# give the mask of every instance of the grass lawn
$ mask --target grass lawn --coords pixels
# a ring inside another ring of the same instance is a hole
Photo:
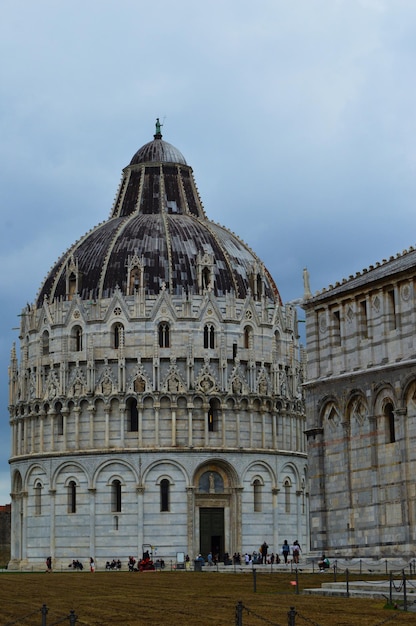
[[[40,607],[45,603],[49,610],[46,623],[52,625],[73,609],[78,617],[78,624],[99,625],[119,625],[148,624],[152,626],[168,625],[235,626],[235,607],[240,600],[249,610],[243,609],[243,626],[263,626],[268,623],[288,625],[287,613],[292,605],[297,610],[296,625],[310,623],[321,626],[375,626],[390,618],[397,624],[416,624],[416,613],[386,610],[384,600],[302,596],[301,588],[320,587],[323,578],[318,574],[303,574],[299,576],[299,594],[295,594],[295,588],[291,583],[293,576],[289,573],[258,574],[255,593],[252,574],[242,574],[209,572],[172,572],[168,571],[144,573],[112,572],[97,572],[93,574],[85,572],[22,573],[0,572],[0,590],[1,624],[20,622],[34,626],[41,624]],[[19,619],[35,611],[39,612],[24,621]]]

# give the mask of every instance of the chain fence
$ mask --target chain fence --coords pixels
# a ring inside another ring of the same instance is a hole
[[[239,601],[235,608],[235,626],[248,626],[248,622],[251,626],[254,624],[266,624],[269,626],[282,626],[284,625],[280,622],[273,621],[261,615]],[[287,613],[287,626],[299,626],[305,623],[310,624],[313,626],[325,626],[321,624],[297,611],[294,607],[290,607]],[[373,626],[383,626],[383,625],[400,619],[400,612],[396,612],[381,621],[375,623]]]
[[[78,620],[78,618],[74,610],[70,610],[69,614],[63,616],[50,623],[47,622],[47,617],[49,610],[45,603],[41,608],[24,615],[18,617],[12,621],[8,621],[1,626],[14,626],[18,625],[23,624],[31,617],[31,624],[34,625],[35,621],[34,616],[39,616],[39,620],[40,626],[55,626],[64,622],[68,622],[70,626],[74,626]],[[79,621],[78,624],[82,624]]]

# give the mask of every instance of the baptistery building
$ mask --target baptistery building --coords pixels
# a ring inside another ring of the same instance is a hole
[[[99,567],[114,558],[124,561],[148,549],[155,558],[174,559],[181,554],[219,554],[257,550],[264,540],[274,552],[286,538],[308,546],[308,492],[304,409],[301,390],[304,364],[298,338],[296,307],[283,303],[274,280],[258,256],[238,236],[207,218],[189,165],[179,150],[163,140],[159,121],[153,139],[137,151],[124,171],[109,218],[81,237],[54,265],[40,287],[36,300],[21,311],[20,350],[13,346],[9,374],[9,406],[12,437],[11,466],[12,528],[10,568],[42,565],[50,554],[55,567],[94,556]]]

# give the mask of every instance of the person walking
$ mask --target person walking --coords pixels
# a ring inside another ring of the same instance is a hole
[[[93,558],[94,557],[90,557],[90,572],[93,573],[95,572],[95,562]]]
[[[282,547],[282,554],[284,559],[284,563],[287,564],[288,562],[288,558],[290,551],[290,547],[286,539],[285,539],[283,544]]]
[[[266,541],[264,541],[260,548],[261,554],[261,562],[264,564],[268,563],[267,562],[268,545]]]
[[[298,540],[295,540],[292,547],[293,561],[296,564],[298,564],[301,550]]]

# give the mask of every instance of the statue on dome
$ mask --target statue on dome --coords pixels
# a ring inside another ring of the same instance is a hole
[[[155,123],[156,129],[156,135],[161,135],[161,128],[163,125],[162,123],[161,125],[159,118],[156,119],[156,125]]]

